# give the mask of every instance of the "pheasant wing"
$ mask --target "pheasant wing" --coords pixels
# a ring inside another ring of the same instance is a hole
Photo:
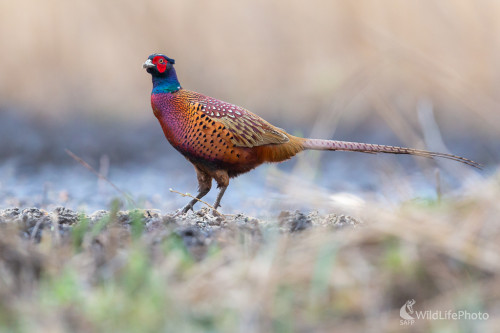
[[[224,125],[232,134],[232,142],[235,146],[244,147],[252,147],[270,144],[283,144],[290,140],[283,130],[272,125],[263,119],[247,110],[238,106],[211,98],[207,98],[200,101],[191,103],[191,107],[203,113],[210,118]]]

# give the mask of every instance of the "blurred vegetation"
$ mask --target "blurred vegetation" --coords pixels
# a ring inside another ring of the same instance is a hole
[[[491,332],[496,331],[499,316],[500,230],[497,218],[500,212],[495,200],[500,194],[499,175],[489,181],[480,183],[457,198],[438,203],[410,203],[391,209],[374,202],[363,206],[357,211],[362,223],[347,216],[292,213],[282,213],[279,217],[261,221],[242,215],[215,218],[203,211],[180,218],[141,210],[122,212],[115,205],[108,211],[85,216],[63,209],[51,213],[35,210],[0,210],[0,332],[171,332],[265,332],[316,331],[363,332],[371,330],[389,332],[401,332],[399,309],[409,299],[416,299],[415,310],[463,310],[489,313],[488,321],[419,320],[409,329],[413,332],[445,331],[462,332],[478,331]],[[296,229],[297,223],[302,223],[303,228]]]
[[[402,137],[405,143],[415,145],[421,137],[416,109],[422,99],[430,100],[435,106],[438,123],[448,133],[476,133],[497,139],[500,126],[499,99],[500,75],[498,42],[500,3],[493,1],[355,1],[237,1],[223,0],[209,1],[70,1],[56,0],[45,2],[28,0],[20,4],[8,1],[0,2],[0,70],[0,107],[14,107],[44,115],[56,115],[59,120],[71,114],[86,114],[101,118],[128,118],[151,121],[149,101],[150,79],[140,66],[151,52],[162,52],[176,59],[179,76],[184,87],[244,106],[265,117],[293,124],[316,124],[313,135],[331,136],[339,118],[345,127],[356,128],[364,121],[378,119]]]

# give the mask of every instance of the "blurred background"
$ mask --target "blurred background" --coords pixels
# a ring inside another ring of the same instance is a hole
[[[296,135],[405,146],[448,152],[474,159],[486,166],[482,173],[447,161],[431,161],[409,157],[335,152],[309,153],[284,164],[264,166],[233,181],[223,201],[223,211],[256,214],[286,208],[330,208],[332,202],[355,202],[375,197],[390,203],[459,192],[462,186],[493,173],[500,159],[500,20],[500,3],[492,1],[306,1],[140,1],[97,1],[27,0],[22,2],[0,1],[0,203],[0,208],[35,206],[48,208],[61,205],[86,211],[107,208],[111,199],[121,195],[65,153],[67,148],[110,179],[116,186],[130,194],[141,207],[174,210],[188,201],[168,190],[196,193],[196,177],[191,165],[167,143],[150,107],[151,77],[140,67],[150,53],[161,52],[176,60],[176,67],[182,86],[244,107]],[[207,201],[215,199],[215,193],[208,194]]]

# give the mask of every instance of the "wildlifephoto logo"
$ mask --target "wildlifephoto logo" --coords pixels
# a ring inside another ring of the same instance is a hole
[[[407,301],[400,309],[400,325],[405,326],[409,326],[414,324],[418,320],[489,320],[489,314],[481,312],[470,312],[466,310],[460,310],[456,311],[448,310],[423,310],[418,311],[413,308],[416,302],[414,299],[412,299]]]
[[[413,306],[416,302],[414,299],[410,299],[412,300],[409,300],[402,306],[400,310],[400,317],[406,320],[411,320],[415,319],[410,315],[414,313]]]
[[[409,300],[401,307],[400,312],[400,317],[403,319],[399,321],[401,325],[412,325],[415,323],[415,319],[412,315],[414,314],[413,305],[417,302],[413,299]]]

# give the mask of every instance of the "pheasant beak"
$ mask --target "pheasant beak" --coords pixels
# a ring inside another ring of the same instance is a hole
[[[147,59],[146,62],[143,63],[142,67],[147,69],[149,68],[153,68],[156,66],[152,63],[151,59]]]

